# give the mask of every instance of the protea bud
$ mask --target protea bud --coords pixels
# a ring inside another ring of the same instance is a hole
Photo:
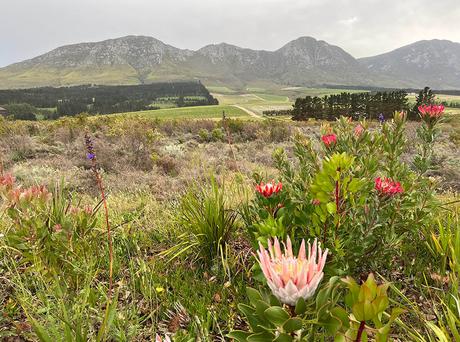
[[[274,194],[276,194],[282,190],[282,183],[280,182],[277,184],[273,181],[270,182],[265,184],[262,181],[260,184],[256,185],[256,191],[261,195],[266,198],[270,197]]]

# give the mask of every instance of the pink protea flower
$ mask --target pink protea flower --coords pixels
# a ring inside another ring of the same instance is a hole
[[[262,181],[260,184],[256,185],[256,191],[263,196],[263,197],[268,198],[282,190],[282,183],[280,182],[279,181],[277,185],[274,181],[274,180],[270,182],[265,184]]]
[[[418,107],[418,109],[422,118],[427,118],[436,119],[442,116],[444,112],[445,108],[444,105],[422,105]]]
[[[12,204],[17,205],[26,205],[35,201],[39,203],[45,203],[51,198],[51,194],[44,185],[39,186],[33,186],[29,188],[24,189],[19,187],[11,189],[7,194],[7,198]]]
[[[396,182],[389,178],[383,178],[379,177],[375,179],[375,189],[382,195],[388,195],[392,196],[402,192],[404,191],[400,183],[401,182]]]
[[[39,185],[41,186],[33,186],[29,188],[22,190],[22,192],[20,196],[20,200],[28,201],[29,202],[35,200],[46,202],[51,196],[51,195],[47,189],[44,185]]]
[[[331,133],[332,134],[327,134],[322,136],[321,138],[324,144],[328,147],[333,144],[336,144],[337,140],[337,136],[335,134]]]
[[[0,191],[7,191],[12,189],[15,182],[15,178],[10,174],[6,174],[4,175],[0,175]]]
[[[324,275],[323,270],[328,253],[327,249],[323,252],[316,239],[312,245],[308,244],[308,257],[306,253],[305,241],[303,240],[297,257],[293,256],[292,245],[289,236],[286,241],[284,254],[281,251],[280,244],[277,238],[274,239],[274,247],[270,239],[268,241],[268,250],[265,249],[259,241],[258,260],[268,284],[272,292],[281,302],[293,306],[295,305],[300,297],[306,299],[312,296],[315,292]]]
[[[360,124],[358,124],[354,129],[354,134],[356,137],[360,137],[362,134],[364,130],[364,127]]]

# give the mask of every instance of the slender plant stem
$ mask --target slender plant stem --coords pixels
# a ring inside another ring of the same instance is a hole
[[[338,220],[337,223],[335,232],[336,234],[340,225],[341,215],[340,204],[340,176],[339,178],[335,184],[335,196],[336,212]],[[338,171],[340,175],[340,173],[341,171],[339,167]]]
[[[107,235],[109,250],[109,298],[111,298],[113,282],[113,246],[111,234],[111,229],[109,221],[109,215],[107,202],[103,185],[102,178],[99,173],[96,169],[94,164],[94,170],[96,177],[97,183],[100,191],[104,209],[105,218],[105,222],[107,230]],[[95,163],[94,159],[92,163]]]
[[[223,126],[226,134],[228,146],[229,146],[235,166],[238,172],[238,173],[242,174],[238,166],[235,153],[233,147],[233,141],[232,136],[230,130],[228,126],[227,119],[225,116],[225,113],[224,113],[222,121]]]
[[[101,200],[103,204],[105,217],[105,221],[107,232],[107,236],[109,251],[109,282],[108,297],[110,301],[112,295],[113,279],[113,247],[109,217],[108,207],[104,188],[102,178],[97,168],[96,157],[94,150],[93,144],[89,135],[85,133],[85,142],[87,150],[87,158],[91,160],[92,166],[92,170],[95,176],[96,180],[101,196]]]
[[[355,341],[356,342],[361,342],[362,335],[365,327],[365,321],[361,321],[358,329],[357,337]]]
[[[324,223],[323,234],[323,244],[326,245],[327,233],[327,219]]]

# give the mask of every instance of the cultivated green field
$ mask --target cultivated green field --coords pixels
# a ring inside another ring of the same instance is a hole
[[[225,111],[227,117],[248,117],[249,115],[239,108],[227,105],[217,105],[215,106],[200,106],[192,107],[172,108],[155,110],[131,112],[115,114],[112,115],[134,115],[143,117],[163,119],[178,119],[182,118],[205,119],[222,118],[222,112]]]

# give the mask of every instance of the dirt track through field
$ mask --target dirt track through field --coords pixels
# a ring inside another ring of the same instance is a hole
[[[265,119],[263,117],[248,109],[238,105],[231,105],[234,107],[238,108],[242,110],[251,116],[255,118],[261,119]]]

